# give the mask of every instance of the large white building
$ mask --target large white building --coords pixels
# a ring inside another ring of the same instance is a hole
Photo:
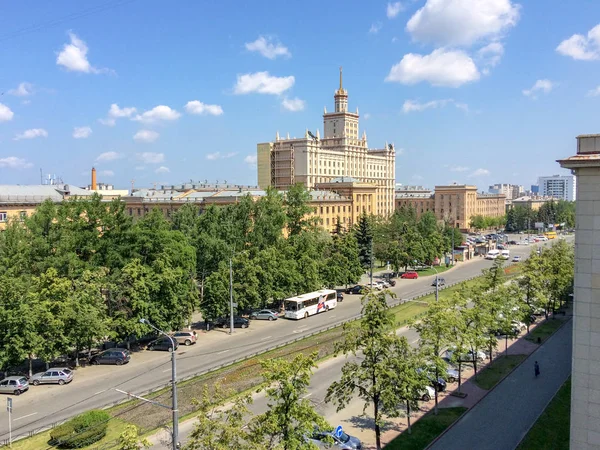
[[[543,176],[538,178],[539,191],[539,195],[552,197],[563,200],[570,201],[575,201],[576,197],[576,177],[572,175],[555,175],[551,176]]]
[[[278,189],[286,189],[295,183],[302,182],[309,189],[317,188],[320,183],[328,183],[339,177],[351,177],[358,182],[371,184],[377,187],[373,214],[390,215],[394,209],[395,157],[394,144],[387,144],[381,149],[372,149],[368,147],[366,132],[360,137],[358,108],[355,112],[348,112],[348,93],[342,83],[342,72],[340,68],[340,84],[334,95],[335,107],[334,112],[327,112],[326,107],[323,116],[323,138],[318,128],[313,135],[307,128],[303,138],[289,138],[289,134],[283,140],[277,132],[275,141],[257,144],[258,185],[263,189],[272,186]]]

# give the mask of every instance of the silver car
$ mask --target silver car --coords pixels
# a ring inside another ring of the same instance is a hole
[[[318,431],[306,438],[307,441],[322,449],[351,450],[362,450],[362,444],[360,440],[343,432],[338,437],[334,432]]]
[[[255,312],[253,312],[250,316],[251,319],[263,320],[267,320],[271,321],[276,320],[278,319],[278,315],[272,311],[270,310],[264,309],[266,310],[262,310]]]
[[[21,376],[10,376],[1,381],[0,382],[0,393],[12,394],[16,396],[21,394],[29,389],[29,385],[27,379]]]
[[[30,380],[33,385],[36,386],[40,384],[56,384],[63,385],[69,383],[73,380],[73,371],[68,368],[52,368],[47,371],[34,374]]]

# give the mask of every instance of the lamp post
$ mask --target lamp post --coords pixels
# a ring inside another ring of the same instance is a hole
[[[141,318],[139,322],[147,325],[159,333],[164,335],[171,341],[172,347],[171,357],[172,381],[172,420],[173,424],[172,425],[173,429],[172,434],[172,449],[175,450],[179,449],[178,436],[178,404],[177,397],[176,374],[176,350],[175,340],[170,335],[151,324],[147,319]]]
[[[374,238],[375,237],[371,236],[370,255],[370,284],[369,288],[372,289],[373,289],[373,256],[374,258],[373,251],[373,242]]]

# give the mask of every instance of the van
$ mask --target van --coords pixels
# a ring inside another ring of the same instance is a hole
[[[498,250],[491,250],[486,254],[485,259],[491,260],[495,260],[500,254],[500,251]]]
[[[498,257],[498,258],[505,259],[509,259],[510,255],[510,251],[507,249],[503,249]]]

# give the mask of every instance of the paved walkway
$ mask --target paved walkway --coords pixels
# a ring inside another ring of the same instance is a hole
[[[572,337],[572,321],[570,320],[543,344],[521,365],[459,420],[451,429],[428,449],[435,450],[462,450],[467,449],[490,450],[514,450],[555,394],[571,373]],[[537,380],[534,376],[534,363],[537,359],[542,373]]]

